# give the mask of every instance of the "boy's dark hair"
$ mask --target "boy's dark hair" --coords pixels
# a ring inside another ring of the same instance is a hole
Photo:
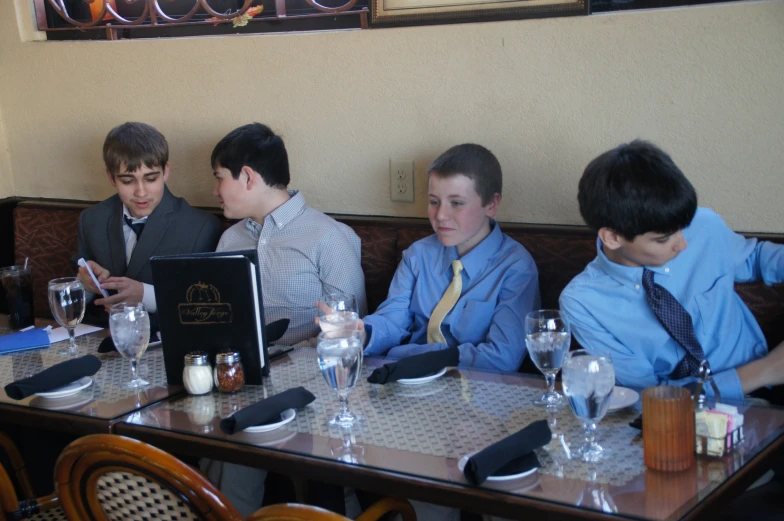
[[[168,162],[168,144],[164,136],[156,129],[148,124],[136,122],[126,122],[114,128],[108,133],[103,146],[103,157],[107,169],[112,176],[119,174],[124,165],[126,172],[133,172],[140,168],[142,164],[150,168],[158,166],[164,168]]]
[[[436,175],[440,177],[449,177],[461,174],[473,179],[475,191],[480,195],[483,206],[490,203],[495,193],[502,193],[502,173],[500,163],[490,150],[480,145],[474,144],[460,144],[449,149],[434,160],[428,169],[428,175]]]
[[[579,183],[578,196],[579,208],[584,221],[596,231],[604,227],[609,228],[631,242],[636,236],[651,232],[666,234],[673,233],[687,227],[691,222],[697,210],[697,195],[692,185],[668,155],[650,142],[636,140],[630,143],[621,145],[597,157],[587,166]]]
[[[234,179],[238,179],[243,166],[248,166],[260,174],[265,183],[270,187],[285,189],[290,181],[290,173],[287,153],[283,140],[265,125],[258,123],[252,123],[235,129],[225,136],[215,147],[211,156],[211,163],[214,170],[220,167],[228,169]]]

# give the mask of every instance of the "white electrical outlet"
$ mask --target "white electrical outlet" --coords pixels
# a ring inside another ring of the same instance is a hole
[[[389,165],[390,175],[390,197],[391,201],[406,202],[414,203],[414,161],[407,159],[390,159]]]

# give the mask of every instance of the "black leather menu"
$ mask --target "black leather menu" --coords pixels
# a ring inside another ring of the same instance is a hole
[[[239,352],[244,370],[246,384],[262,384],[262,377],[269,374],[269,363],[264,327],[262,292],[257,254],[254,250],[222,252],[152,257],[151,262],[168,384],[181,385],[185,354],[197,350],[208,353],[212,367],[217,353],[228,350]]]

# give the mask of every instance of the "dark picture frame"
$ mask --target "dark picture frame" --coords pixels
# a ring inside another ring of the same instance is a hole
[[[590,12],[590,0],[371,0],[371,25],[376,27],[388,25],[394,26],[499,20],[510,19],[533,18],[586,15]]]

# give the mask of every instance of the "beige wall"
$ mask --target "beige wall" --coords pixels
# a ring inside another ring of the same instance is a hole
[[[544,20],[310,34],[106,42],[21,42],[9,2],[0,7],[0,105],[3,111],[16,195],[97,199],[112,193],[102,174],[100,146],[109,127],[126,120],[143,120],[160,128],[171,141],[174,191],[198,205],[214,205],[208,156],[214,143],[235,126],[254,120],[268,123],[285,137],[292,161],[293,187],[303,189],[312,205],[328,212],[393,215],[425,215],[426,166],[438,153],[459,142],[475,141],[490,147],[500,158],[506,178],[501,220],[522,222],[579,223],[575,201],[576,183],[586,163],[602,150],[634,137],[650,138],[668,149],[697,187],[702,203],[716,208],[736,230],[784,232],[784,207],[781,203],[784,149],[784,0],[778,0]],[[417,204],[389,203],[388,158],[415,158],[417,166]]]
[[[9,153],[7,141],[5,133],[5,125],[3,119],[2,111],[0,106],[0,199],[2,199],[14,195],[14,184],[11,170]]]

